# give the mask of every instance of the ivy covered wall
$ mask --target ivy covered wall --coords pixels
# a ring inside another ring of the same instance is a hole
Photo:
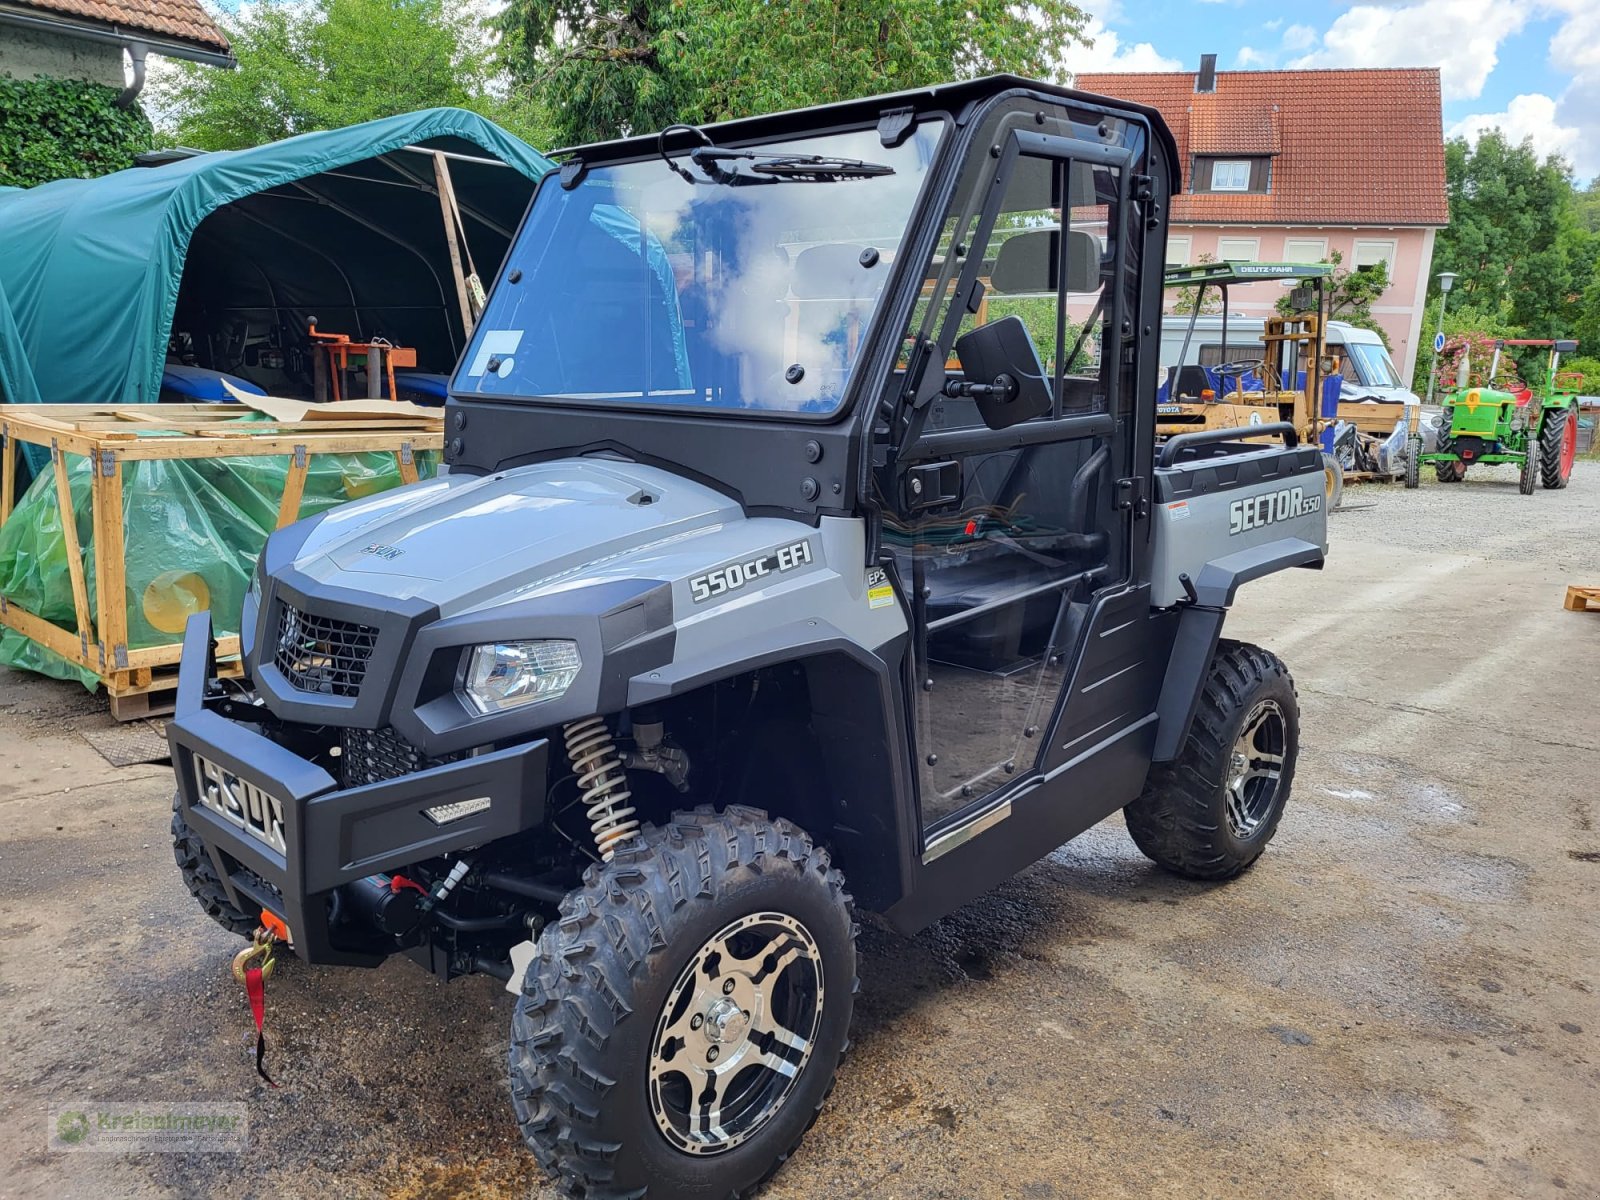
[[[132,166],[134,156],[152,147],[152,127],[138,104],[127,110],[118,109],[114,102],[120,90],[101,84],[74,80],[44,79],[21,80],[0,76],[0,186],[25,187],[61,178],[98,176]]]

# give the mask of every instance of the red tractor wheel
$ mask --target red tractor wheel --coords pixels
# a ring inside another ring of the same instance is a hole
[[[1575,409],[1548,409],[1544,415],[1539,433],[1540,451],[1540,480],[1544,489],[1560,489],[1568,486],[1575,462],[1578,432],[1578,421]]]

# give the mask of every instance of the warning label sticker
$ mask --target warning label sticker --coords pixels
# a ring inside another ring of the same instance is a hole
[[[894,591],[885,571],[880,568],[873,568],[868,571],[866,581],[869,608],[875,609],[894,605],[895,600]]]

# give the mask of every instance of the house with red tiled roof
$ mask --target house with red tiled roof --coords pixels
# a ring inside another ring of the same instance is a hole
[[[1215,55],[1205,55],[1199,72],[1077,75],[1076,88],[1152,106],[1161,112],[1177,138],[1184,186],[1173,202],[1167,254],[1169,263],[1238,259],[1318,262],[1339,251],[1347,267],[1386,263],[1391,284],[1372,310],[1389,338],[1394,359],[1408,380],[1425,333],[1420,327],[1436,231],[1448,223],[1439,72],[1435,69],[1376,69],[1215,71]],[[1270,282],[1232,289],[1230,311],[1251,316],[1269,316],[1282,290]]]
[[[87,81],[123,89],[123,105],[131,104],[143,84],[147,53],[228,67],[235,65],[228,40],[196,0],[0,0],[0,75],[22,80],[49,78]],[[132,64],[131,80],[124,68],[124,51]]]

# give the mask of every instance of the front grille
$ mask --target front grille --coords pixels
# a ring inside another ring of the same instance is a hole
[[[210,810],[244,833],[282,854],[286,852],[283,801],[199,755],[193,755],[193,766],[201,802]]]
[[[293,687],[301,691],[343,697],[356,697],[378,637],[378,630],[374,627],[304,612],[288,604],[283,604],[274,652],[275,665]]]
[[[390,727],[374,731],[347,728],[341,731],[341,760],[343,765],[344,787],[349,788],[390,780],[457,760],[462,755],[454,754],[439,758],[430,758]]]

